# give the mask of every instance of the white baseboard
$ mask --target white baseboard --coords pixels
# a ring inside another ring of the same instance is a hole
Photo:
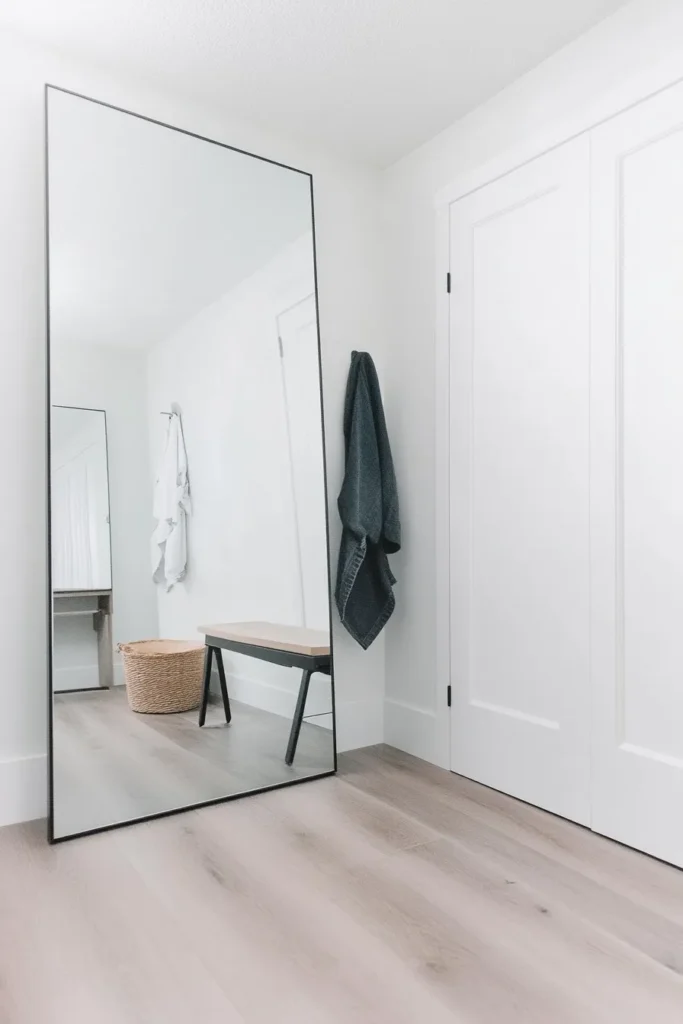
[[[44,817],[47,813],[47,757],[43,754],[12,759],[0,762],[0,826],[8,825]]]
[[[124,667],[122,657],[118,652],[114,652],[113,669],[113,681],[114,685],[125,685]]]
[[[55,692],[68,690],[92,688],[96,690],[99,686],[98,668],[96,664],[70,667],[53,668],[53,688]]]
[[[294,689],[276,686],[265,681],[228,672],[226,676],[230,696],[239,702],[291,719],[294,712],[299,688]],[[331,703],[329,677],[318,674],[311,678],[306,708],[306,715],[317,715],[331,712]],[[212,677],[212,692],[220,694],[217,674],[215,671]]]
[[[337,748],[339,752],[382,743],[384,738],[384,708],[382,698],[373,700],[359,701],[337,701]]]
[[[97,663],[89,665],[81,665],[73,667],[53,667],[53,687],[55,692],[73,689],[99,688],[99,671]],[[120,654],[115,652],[113,661],[114,685],[125,685],[123,662]]]
[[[394,699],[384,699],[384,742],[428,762],[436,764],[435,735],[436,717],[434,712]]]

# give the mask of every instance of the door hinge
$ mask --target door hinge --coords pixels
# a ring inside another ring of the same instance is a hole
[[[281,359],[284,355],[282,338],[278,336],[278,340],[279,352]]]
[[[449,271],[446,276],[446,287],[447,293],[451,294],[451,275]]]
[[[447,706],[451,708],[452,692],[451,685],[449,684],[447,687]]]

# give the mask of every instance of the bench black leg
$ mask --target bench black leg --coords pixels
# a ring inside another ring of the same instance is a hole
[[[205,652],[204,674],[202,694],[198,723],[199,727],[203,726],[205,722],[207,708],[209,695],[213,652],[213,648],[207,645]]]
[[[215,655],[218,670],[222,699],[227,723],[231,722],[231,712],[226,679],[221,649],[206,645],[203,687],[198,724],[201,728],[205,723],[206,713],[209,699],[212,664]]]
[[[310,669],[305,669],[302,675],[296,707],[292,723],[285,760],[287,765],[291,766],[295,756],[305,709],[310,680],[312,673]]]
[[[226,723],[231,723],[231,711],[223,660],[221,648],[216,648],[215,651],[217,662],[219,677],[221,691],[226,721]]]

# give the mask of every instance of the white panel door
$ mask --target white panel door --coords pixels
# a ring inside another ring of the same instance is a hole
[[[452,770],[582,823],[589,822],[589,192],[589,141],[586,137],[567,144],[451,205],[450,416],[451,598]]]
[[[593,202],[592,293],[592,558],[593,828],[598,831],[683,867],[683,87],[675,87],[605,124],[592,133]]]

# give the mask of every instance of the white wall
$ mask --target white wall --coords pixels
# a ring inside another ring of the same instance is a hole
[[[150,568],[150,538],[153,527],[152,508],[152,478],[147,441],[147,355],[141,350],[106,347],[102,345],[75,346],[59,344],[53,347],[51,359],[51,401],[55,404],[103,409],[106,413],[112,560],[113,638],[115,649],[118,643],[152,638],[158,635],[158,617],[155,591]],[[122,682],[121,659],[115,652],[115,682]]]
[[[437,282],[445,288],[446,266],[435,267],[435,195],[460,175],[552,131],[560,120],[581,120],[585,112],[610,106],[613,92],[623,96],[632,91],[656,87],[683,74],[683,4],[678,0],[637,0],[601,24],[387,171],[385,203],[388,264],[392,282],[390,327],[391,353],[387,360],[385,396],[401,490],[404,550],[394,561],[401,584],[397,609],[387,629],[385,740],[436,763],[448,765],[445,687],[436,688],[436,561],[448,558],[448,552],[435,549],[435,323]]]
[[[112,80],[94,68],[73,63],[56,54],[28,46],[7,34],[0,36],[0,135],[3,146],[0,174],[0,340],[2,350],[0,455],[7,495],[0,545],[0,643],[4,656],[0,692],[0,823],[42,815],[45,810],[46,688],[45,341],[43,86],[47,81],[313,172],[314,176],[332,551],[337,553],[340,533],[335,504],[343,467],[342,412],[343,394],[351,351],[356,348],[373,352],[381,374],[385,363],[385,314],[380,285],[384,256],[378,213],[381,179],[379,174],[289,139],[280,138],[178,98],[153,92],[143,82]],[[381,741],[383,728],[384,636],[365,654],[338,625],[334,640],[340,735],[347,745],[356,746]]]
[[[289,139],[283,139],[173,97],[157,94],[141,83],[117,81],[6,37],[0,37],[0,129],[3,145],[0,178],[0,338],[3,355],[0,401],[3,426],[0,451],[9,495],[0,545],[0,626],[5,662],[0,690],[0,823],[40,814],[44,808],[45,692],[44,322],[42,89],[46,80],[308,170],[314,173],[332,547],[337,552],[340,530],[335,506],[343,465],[341,411],[350,351],[356,347],[374,354],[383,386],[402,502],[403,552],[392,560],[399,580],[397,609],[384,634],[365,655],[338,625],[334,633],[340,735],[345,746],[356,746],[381,740],[386,635],[386,739],[434,761],[443,757],[436,716],[435,651],[435,566],[446,555],[435,547],[434,375],[435,296],[434,195],[458,175],[552,128],[558,120],[575,116],[641,75],[674,78],[683,66],[683,6],[679,0],[637,0],[381,175]],[[392,282],[389,316],[382,296],[386,278]],[[382,193],[385,201],[384,224],[377,214]]]
[[[261,620],[303,625],[295,516],[287,435],[287,416],[278,343],[277,315],[311,294],[314,288],[311,233],[273,257],[266,265],[195,316],[150,351],[148,361],[149,416],[155,463],[159,460],[166,424],[158,414],[175,402],[181,407],[191,489],[192,512],[187,521],[189,563],[186,577],[168,593],[161,585],[157,590],[161,635],[200,642],[199,625],[221,622]],[[242,702],[292,717],[301,672],[225,652],[224,659],[231,695]],[[317,674],[312,681],[308,714],[330,711],[330,678]],[[317,609],[316,621],[327,629],[329,605]],[[324,564],[328,554],[323,536],[321,547],[312,554]],[[319,410],[309,428],[320,433]],[[314,504],[318,493],[308,496]]]

